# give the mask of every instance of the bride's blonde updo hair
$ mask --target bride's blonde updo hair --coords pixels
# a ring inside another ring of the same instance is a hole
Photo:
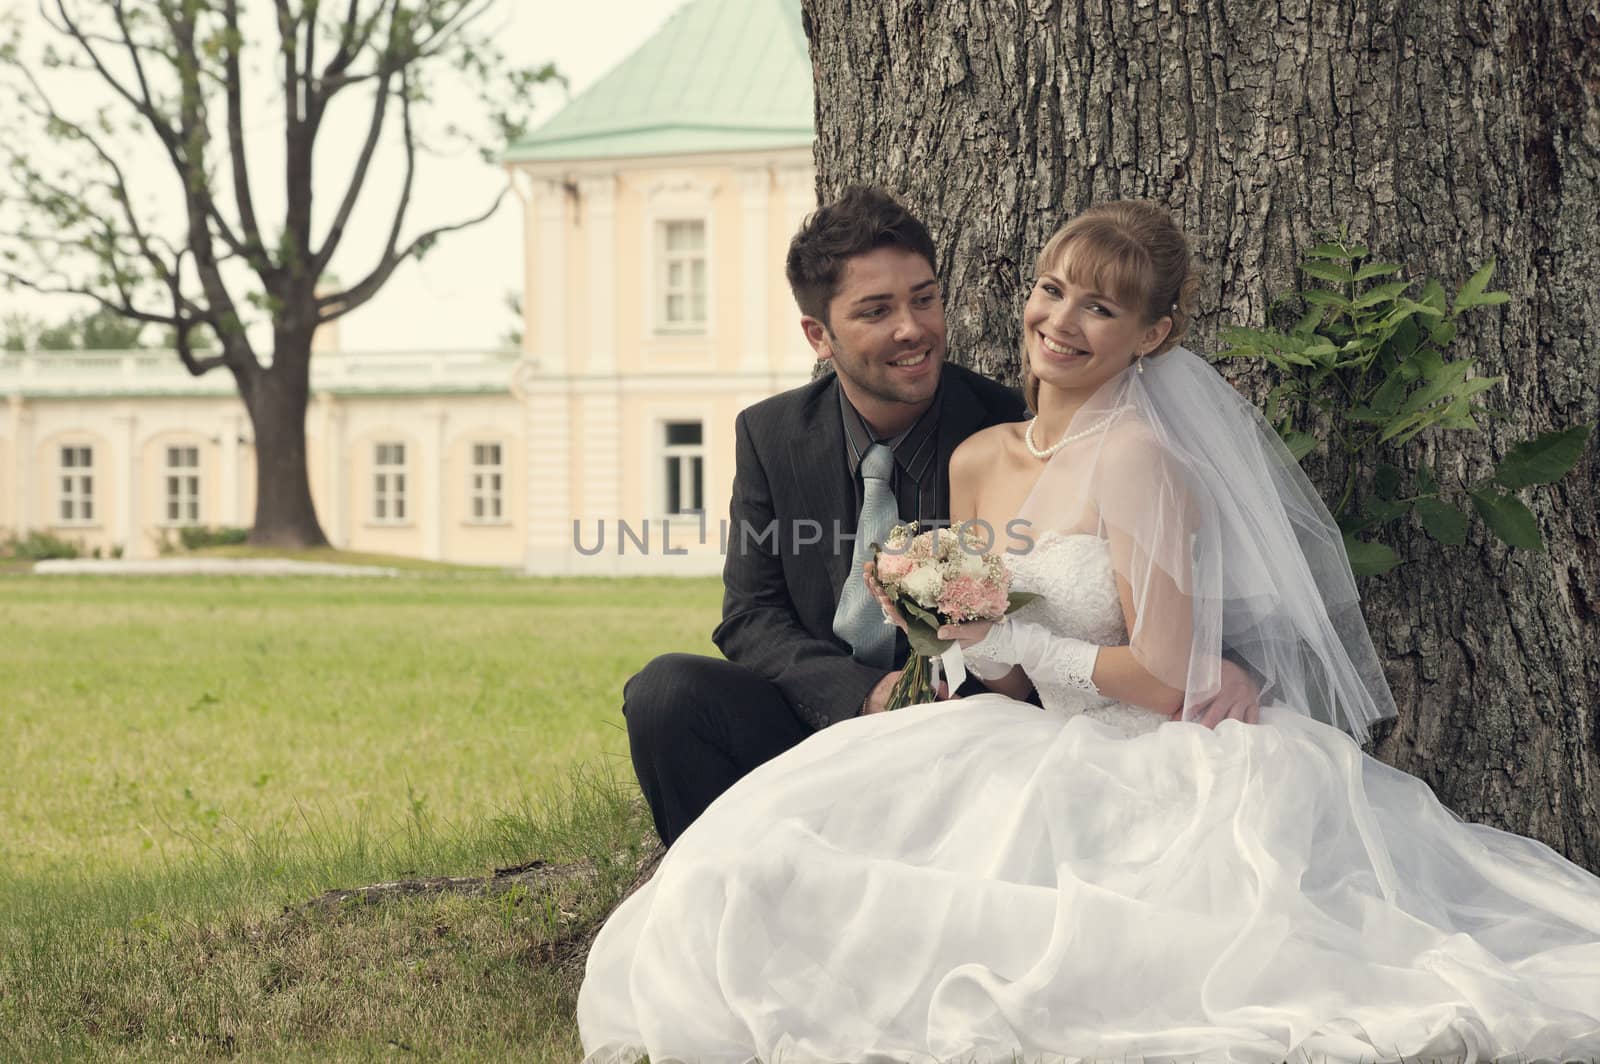
[[[1100,203],[1079,214],[1050,237],[1038,256],[1036,274],[1051,272],[1076,285],[1093,288],[1140,312],[1148,324],[1170,315],[1173,328],[1151,355],[1159,354],[1177,345],[1193,320],[1200,280],[1193,270],[1189,242],[1168,211],[1147,199]],[[1023,349],[1024,395],[1029,408],[1036,412],[1039,386]]]

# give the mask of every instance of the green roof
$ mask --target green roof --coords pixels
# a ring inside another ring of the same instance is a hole
[[[504,161],[569,160],[808,147],[814,137],[811,68],[797,0],[689,0],[652,38],[543,125],[507,148]]]

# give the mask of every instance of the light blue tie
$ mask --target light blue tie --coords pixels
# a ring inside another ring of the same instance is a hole
[[[859,466],[864,489],[862,507],[857,527],[851,569],[843,588],[833,624],[834,633],[850,645],[856,661],[888,670],[893,666],[895,628],[884,621],[882,609],[867,589],[862,574],[865,563],[872,559],[872,543],[882,544],[898,520],[898,506],[889,480],[895,464],[893,452],[886,444],[876,443],[867,450]]]

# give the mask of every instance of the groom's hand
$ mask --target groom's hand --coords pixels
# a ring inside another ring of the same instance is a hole
[[[868,561],[863,568],[863,578],[871,594],[878,602],[883,611],[886,620],[904,631],[908,631],[908,626],[897,606],[877,579],[875,561]]]
[[[872,688],[863,704],[860,715],[867,715],[885,711],[888,698],[895,684],[901,676],[901,670],[894,670],[889,672]]]
[[[1258,723],[1260,707],[1260,688],[1246,671],[1234,662],[1224,659],[1220,666],[1220,684],[1218,692],[1208,701],[1197,706],[1200,715],[1194,719],[1206,727],[1214,728],[1224,720],[1235,719],[1248,724]]]

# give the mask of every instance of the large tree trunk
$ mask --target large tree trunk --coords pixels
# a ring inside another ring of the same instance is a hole
[[[851,181],[875,181],[897,191],[928,220],[941,247],[954,357],[989,373],[1017,378],[1016,327],[1037,248],[1068,215],[1102,197],[1153,197],[1170,207],[1193,239],[1205,277],[1202,319],[1190,345],[1207,352],[1221,323],[1262,324],[1272,296],[1290,291],[1301,252],[1341,224],[1390,261],[1455,282],[1493,255],[1512,303],[1480,315],[1454,351],[1510,381],[1489,397],[1507,416],[1484,433],[1440,435],[1402,459],[1481,476],[1510,444],[1536,431],[1598,419],[1600,392],[1600,18],[1571,2],[1398,3],[1345,0],[1110,4],[803,0],[816,84],[818,181],[826,198]],[[1509,552],[1478,530],[1465,548],[1443,548],[1404,528],[1393,541],[1410,563],[1364,586],[1366,613],[1402,712],[1398,727],[1377,747],[1379,756],[1423,778],[1461,815],[1537,836],[1592,869],[1600,869],[1600,500],[1595,446],[1565,481],[1532,497],[1549,553]]]
[[[309,339],[305,351],[293,356],[279,346],[272,367],[255,375],[249,386],[240,388],[254,428],[257,483],[255,516],[249,542],[254,545],[291,548],[325,546],[328,542],[316,515],[308,480],[305,421],[309,395]]]

